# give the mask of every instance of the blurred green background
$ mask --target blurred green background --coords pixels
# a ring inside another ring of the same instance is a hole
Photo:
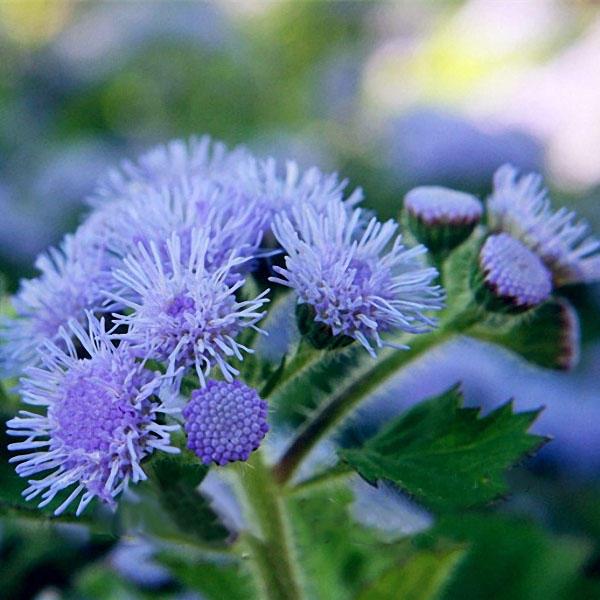
[[[20,278],[33,275],[33,258],[77,224],[98,176],[121,160],[169,138],[208,133],[231,144],[246,143],[260,154],[295,158],[301,165],[339,171],[366,192],[366,204],[385,218],[397,215],[405,191],[418,184],[445,184],[485,196],[495,169],[504,162],[544,173],[557,204],[572,205],[600,231],[600,14],[594,2],[545,0],[511,1],[486,0],[390,3],[370,2],[263,2],[257,1],[87,3],[30,0],[0,3],[0,271],[6,291],[16,290]],[[556,438],[539,458],[512,473],[514,493],[498,515],[461,524],[465,542],[478,548],[444,598],[595,598],[600,574],[600,354],[597,289],[569,291],[582,314],[584,349],[580,366],[572,375],[536,371],[501,353],[484,353],[469,344],[420,367],[436,375],[397,383],[407,403],[463,379],[468,401],[491,406],[513,394],[524,408],[547,404],[539,430]],[[120,541],[76,527],[41,527],[6,514],[0,523],[0,598],[201,598],[185,569],[170,569],[149,560],[153,551],[135,539]],[[0,485],[20,485],[8,470],[3,442]],[[7,417],[14,408],[7,398],[2,410]]]

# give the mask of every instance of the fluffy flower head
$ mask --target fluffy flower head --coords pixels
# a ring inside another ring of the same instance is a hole
[[[422,245],[409,250],[404,247],[400,235],[393,240],[397,225],[391,221],[382,224],[375,219],[362,227],[359,208],[349,213],[342,202],[329,204],[324,214],[319,214],[310,206],[299,207],[294,212],[294,218],[276,217],[273,228],[276,237],[287,253],[285,268],[274,267],[279,276],[270,279],[294,289],[298,296],[298,304],[311,306],[314,311],[315,320],[328,326],[334,336],[341,335],[356,339],[374,356],[373,342],[376,346],[391,345],[382,340],[381,333],[398,329],[406,332],[420,333],[430,329],[436,323],[424,312],[441,309],[443,297],[441,288],[431,284],[437,276],[437,269],[422,267],[416,258],[427,250]]]
[[[552,272],[555,284],[559,286],[564,284],[596,281],[600,279],[600,241],[590,235],[587,223],[578,219],[575,213],[564,208],[554,212],[551,207],[547,192],[543,186],[541,176],[532,173],[519,178],[517,170],[509,165],[503,165],[494,175],[494,190],[487,202],[490,226],[493,230],[504,231],[521,240],[539,256]]]
[[[185,260],[189,257],[192,230],[203,227],[209,232],[210,240],[206,256],[206,267],[213,270],[222,266],[233,250],[248,257],[261,256],[260,247],[266,215],[232,187],[219,186],[214,183],[182,179],[177,183],[166,184],[156,189],[149,187],[141,191],[133,191],[121,201],[111,203],[99,209],[99,213],[106,215],[98,231],[99,242],[105,245],[115,257],[123,258],[134,252],[140,244],[149,249],[152,242],[158,247],[164,259],[164,264],[168,265],[167,241],[174,232],[180,237]],[[252,260],[239,264],[238,268],[249,270]]]
[[[237,165],[236,184],[241,194],[268,216],[268,223],[270,223],[274,215],[284,215],[293,220],[295,213],[301,206],[309,206],[318,213],[324,213],[330,204],[342,202],[349,210],[362,201],[362,191],[358,188],[344,199],[344,194],[348,181],[339,179],[337,174],[325,174],[315,167],[302,171],[296,162],[288,161],[283,167],[273,158],[262,160],[249,156]]]
[[[236,461],[245,461],[253,451],[257,449],[268,430],[267,417],[267,403],[260,398],[255,390],[238,381],[228,382],[209,380],[205,387],[194,391],[190,401],[183,410],[184,426],[188,440],[188,447],[206,464],[214,463],[220,465]]]
[[[110,276],[107,269],[106,256],[103,248],[90,242],[87,229],[83,227],[74,235],[67,235],[59,248],[52,248],[46,253],[39,256],[35,264],[41,275],[33,279],[22,281],[20,289],[12,301],[17,317],[0,322],[0,370],[10,373],[20,373],[26,365],[38,362],[39,357],[37,350],[47,339],[61,343],[60,329],[73,319],[84,323],[86,310],[96,311],[105,310],[103,290],[109,283]]]
[[[117,325],[126,325],[128,331],[122,336],[140,356],[168,362],[168,374],[174,375],[178,369],[194,366],[202,382],[215,364],[229,381],[238,371],[226,361],[233,357],[243,360],[242,351],[251,352],[235,339],[247,326],[259,331],[256,324],[264,314],[260,309],[266,303],[268,290],[251,300],[237,300],[236,292],[245,282],[241,278],[232,284],[228,283],[232,270],[248,259],[230,254],[223,266],[213,271],[207,270],[206,259],[211,238],[206,229],[192,231],[190,238],[190,250],[187,258],[182,255],[182,239],[175,233],[167,242],[168,267],[164,266],[163,256],[157,245],[151,242],[149,251],[142,244],[138,248],[138,254],[125,259],[123,269],[115,271],[115,278],[122,286],[122,295],[112,296],[132,310],[130,314],[115,316]]]
[[[25,402],[42,408],[46,413],[23,411],[8,422],[8,435],[26,438],[10,445],[8,449],[27,452],[11,459],[19,475],[26,477],[50,471],[43,479],[29,480],[29,487],[23,492],[27,500],[42,496],[40,506],[48,505],[61,491],[71,488],[69,495],[55,511],[58,515],[80,496],[77,513],[81,513],[95,496],[114,506],[114,498],[127,487],[130,481],[136,482],[147,478],[139,463],[155,450],[178,452],[170,444],[170,431],[179,427],[158,424],[157,415],[165,410],[154,395],[160,383],[159,378],[141,365],[125,342],[115,347],[104,330],[104,324],[88,314],[89,328],[86,332],[78,322],[70,321],[70,331],[61,331],[66,351],[49,341],[42,350],[43,366],[29,368],[23,383],[22,395]],[[72,337],[87,355],[85,359],[79,359]]]
[[[193,137],[188,140],[173,140],[166,144],[157,146],[142,155],[135,161],[127,160],[122,162],[120,168],[111,170],[101,182],[90,201],[94,206],[108,201],[126,197],[133,193],[151,188],[157,190],[165,185],[176,184],[184,180],[211,180],[216,181],[229,178],[232,170],[250,154],[241,146],[230,151],[222,142],[214,141],[206,135],[199,138]]]

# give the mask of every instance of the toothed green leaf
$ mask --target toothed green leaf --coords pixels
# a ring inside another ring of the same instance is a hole
[[[428,507],[438,512],[450,511],[486,503],[507,491],[504,476],[505,470],[527,454],[532,452],[544,442],[544,438],[527,432],[539,412],[514,413],[512,403],[505,404],[486,416],[481,418],[479,409],[462,408],[463,397],[459,389],[454,387],[442,395],[419,404],[394,421],[359,448],[340,451],[341,458],[358,471],[363,478],[372,483],[380,479],[390,480]]]

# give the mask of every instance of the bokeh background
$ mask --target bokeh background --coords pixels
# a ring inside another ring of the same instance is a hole
[[[494,170],[504,162],[543,173],[556,203],[573,206],[600,231],[600,12],[595,2],[544,0],[415,1],[400,3],[353,2],[269,2],[254,0],[199,2],[80,2],[26,0],[0,3],[0,273],[5,291],[14,291],[21,277],[31,276],[34,257],[76,225],[99,175],[122,159],[170,138],[208,133],[231,144],[245,143],[260,154],[296,158],[302,165],[340,171],[366,193],[366,203],[384,217],[396,216],[406,191],[417,184],[442,184],[486,196]],[[513,494],[499,510],[507,516],[504,527],[481,535],[482,564],[498,561],[513,570],[520,587],[511,598],[540,598],[558,575],[584,570],[592,579],[600,574],[600,324],[598,288],[568,291],[582,318],[582,361],[571,374],[536,370],[510,354],[469,340],[460,340],[420,362],[363,410],[349,428],[356,435],[402,408],[461,380],[469,403],[490,408],[514,395],[520,409],[547,406],[535,429],[555,438],[537,458],[511,473]],[[194,586],[151,560],[152,548],[136,539],[118,543],[75,527],[54,529],[6,518],[0,521],[0,596],[8,598],[201,598]],[[384,502],[362,497],[355,510],[389,519]],[[485,585],[511,586],[484,571],[468,598],[484,597]],[[397,525],[407,531],[426,526],[427,519],[416,512]],[[0,486],[13,481],[2,467]]]

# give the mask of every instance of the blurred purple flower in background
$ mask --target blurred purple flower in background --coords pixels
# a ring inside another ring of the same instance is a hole
[[[385,161],[393,176],[409,186],[441,184],[456,185],[461,189],[477,189],[487,186],[497,168],[508,162],[527,170],[542,170],[543,153],[541,145],[528,135],[517,130],[506,129],[492,132],[485,131],[464,117],[440,109],[420,107],[388,122],[382,139]]]

